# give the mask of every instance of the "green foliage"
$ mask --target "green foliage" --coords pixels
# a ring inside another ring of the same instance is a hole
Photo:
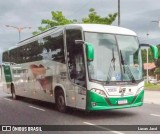
[[[90,12],[87,18],[83,18],[82,21],[83,23],[87,23],[100,24],[108,24],[109,25],[113,23],[113,20],[114,22],[117,16],[117,13],[107,15],[109,16],[107,17],[101,17],[99,14],[98,16],[94,8],[92,8],[88,11]]]
[[[144,89],[155,90],[160,91],[160,85],[158,84],[154,84],[145,82],[144,85]]]
[[[148,48],[148,62],[150,63],[154,62],[154,60],[152,52],[150,48]],[[143,63],[146,63],[147,61],[147,53],[146,49],[142,49],[144,50],[141,50],[142,55],[142,59]]]
[[[156,91],[160,90],[160,85],[157,84],[157,85],[150,83],[145,82],[144,89],[154,90],[158,90]]]
[[[154,62],[154,58],[151,48],[149,48],[148,52],[149,62],[151,62],[149,63]]]
[[[57,11],[55,12],[53,11],[51,12],[52,16],[52,20],[47,20],[43,19],[42,22],[42,24],[46,24],[50,26],[50,27],[54,27],[55,26],[69,24],[74,22],[72,20],[68,20],[63,14],[61,11]]]
[[[40,31],[35,31],[31,34],[36,35],[47,30],[48,29],[49,29],[48,25],[44,26],[46,27],[39,26],[38,29]]]
[[[51,20],[47,19],[43,19],[41,22],[41,24],[46,25],[42,27],[43,26],[38,27],[38,30],[40,31],[35,31],[31,34],[35,35],[47,30],[50,28],[55,26],[68,24],[75,23],[76,22],[75,18],[74,20],[70,20],[65,17],[61,11],[52,11],[51,14],[52,15],[52,19]]]
[[[47,30],[52,27],[62,25],[74,23],[77,23],[77,20],[73,19],[75,20],[70,20],[65,17],[62,12],[63,11],[53,11],[51,12],[52,18],[53,19],[43,19],[41,22],[42,25],[45,25],[43,26],[38,27],[38,31],[35,31],[31,34],[35,35]],[[107,17],[101,17],[99,14],[98,16],[94,8],[92,8],[89,10],[89,14],[87,18],[83,18],[82,21],[82,23],[87,23],[102,24],[109,24],[109,25],[113,23],[113,20],[114,22],[117,16],[117,13],[107,15],[109,16]]]
[[[147,53],[146,50],[147,49],[143,49],[141,50],[142,58],[142,62],[145,63],[147,62],[146,57],[147,54],[145,53]]]
[[[160,74],[160,68],[156,68],[154,72],[156,74]]]

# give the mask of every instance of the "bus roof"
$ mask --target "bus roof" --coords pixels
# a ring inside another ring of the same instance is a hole
[[[136,36],[136,33],[134,31],[124,28],[116,26],[107,25],[97,24],[69,24],[71,25],[66,25],[67,28],[71,28],[80,27],[84,30],[82,31],[93,32],[98,32],[105,33],[118,34],[127,35],[131,35]]]
[[[22,42],[20,42],[15,46],[8,49],[9,50],[10,50],[23,45],[27,43],[28,42],[32,42],[34,40],[40,39],[42,37],[49,35],[51,33],[53,33],[57,31],[62,30],[66,28],[67,29],[82,29],[84,31],[88,32],[92,32],[105,33],[116,34],[129,35],[136,36],[136,33],[134,31],[124,28],[116,26],[107,25],[99,24],[70,24],[62,26],[57,26],[50,29],[44,32],[39,34],[26,39],[21,41]]]

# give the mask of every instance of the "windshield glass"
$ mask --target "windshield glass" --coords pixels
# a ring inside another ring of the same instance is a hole
[[[136,37],[132,36],[126,36],[118,35],[116,36],[118,44],[120,51],[121,60],[122,66],[123,79],[124,81],[135,80],[141,80],[142,78],[142,66],[141,51],[139,47],[138,41]]]
[[[92,62],[88,62],[89,74],[90,78],[94,80],[103,81],[119,81],[120,79],[120,73],[121,75],[120,66],[119,62],[120,64],[118,53],[118,49],[115,36],[114,35],[98,33],[90,33],[86,32],[85,34],[85,38],[87,42],[91,42],[94,46],[94,61]]]
[[[102,33],[97,33],[85,32],[85,41],[88,42],[92,43],[94,47],[94,59],[92,62],[88,62],[89,78],[93,80],[109,82],[112,81],[133,81],[142,79],[142,65],[141,56],[139,48],[139,45],[136,37],[130,36],[118,35],[114,35]]]

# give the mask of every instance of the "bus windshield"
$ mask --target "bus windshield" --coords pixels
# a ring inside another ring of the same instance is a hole
[[[93,43],[94,49],[94,61],[88,63],[89,76],[91,80],[101,81],[105,82],[116,81],[129,81],[134,82],[142,79],[142,64],[141,53],[138,42],[137,38],[135,36],[117,35],[101,33],[97,33],[85,32],[85,41]]]

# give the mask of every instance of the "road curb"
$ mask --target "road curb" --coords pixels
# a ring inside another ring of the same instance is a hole
[[[144,101],[145,104],[153,104],[160,105],[160,103],[151,102],[147,101]]]
[[[148,91],[160,91],[160,89],[144,89],[145,92],[145,90]]]

